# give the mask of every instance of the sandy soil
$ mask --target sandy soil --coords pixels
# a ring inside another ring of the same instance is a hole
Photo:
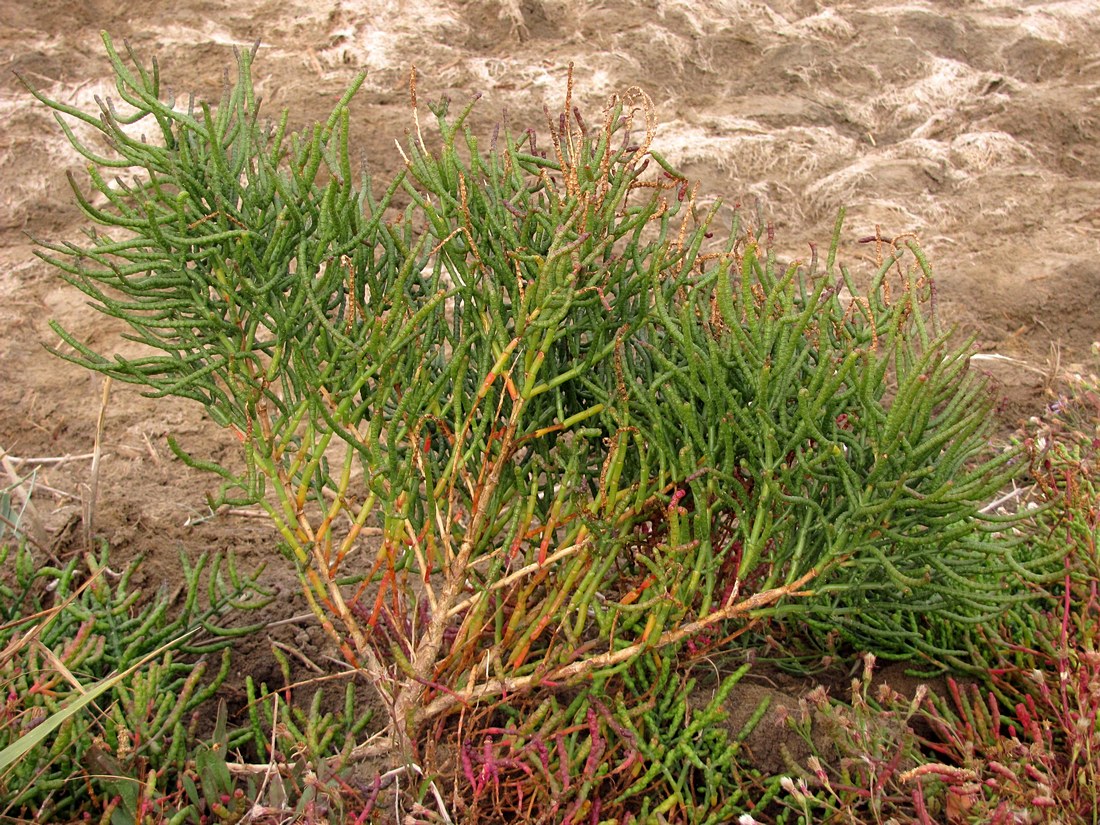
[[[33,255],[29,237],[73,238],[83,224],[64,176],[82,166],[47,113],[29,98],[9,69],[58,99],[87,108],[112,91],[98,32],[103,29],[158,60],[171,86],[216,99],[234,47],[261,41],[255,73],[270,112],[290,106],[298,124],[325,115],[358,69],[369,75],[353,109],[353,136],[375,172],[385,178],[401,163],[393,142],[410,125],[407,78],[415,63],[422,97],[483,95],[475,122],[487,135],[503,114],[516,129],[545,124],[544,104],[557,109],[573,61],[581,108],[596,115],[608,95],[637,84],[653,97],[660,123],[654,147],[702,183],[700,193],[748,205],[760,200],[788,252],[803,256],[809,242],[827,243],[837,207],[850,207],[842,254],[850,261],[873,253],[859,237],[912,233],[926,246],[937,269],[941,316],[976,337],[979,349],[1018,360],[983,362],[998,378],[1005,427],[1042,409],[1055,359],[1065,369],[1085,360],[1100,325],[1100,18],[1095,0],[906,2],[851,0],[828,5],[811,0],[502,0],[179,0],[170,4],[143,0],[0,0],[0,308],[0,449],[20,458],[78,455],[92,451],[102,381],[46,352],[59,341],[46,323],[53,318],[103,352],[122,344],[119,325],[102,318]],[[233,550],[249,563],[270,560],[268,581],[288,594],[271,613],[272,620],[303,612],[263,522],[236,515],[211,515],[204,501],[214,484],[173,459],[164,439],[171,432],[192,452],[222,458],[234,443],[193,405],[145,399],[133,388],[115,385],[107,409],[93,530],[111,541],[119,560],[146,552],[145,583],[172,582],[179,551]],[[40,468],[36,500],[43,528],[66,554],[81,548],[79,517],[90,498],[88,460]],[[320,634],[307,621],[272,631],[314,659],[325,655]],[[279,682],[263,638],[237,656],[238,671]]]

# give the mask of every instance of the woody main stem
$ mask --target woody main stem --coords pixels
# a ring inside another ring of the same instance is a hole
[[[489,507],[505,466],[509,461],[524,403],[522,399],[516,399],[503,435],[500,451],[479,494],[475,511],[457,555],[447,566],[445,582],[426,632],[416,648],[411,660],[411,675],[397,691],[392,720],[398,742],[407,744],[409,735],[421,718],[430,716],[419,705],[419,699],[426,683],[431,680],[443,643],[443,638],[452,609],[461,595],[466,584],[466,575],[470,560],[489,515]]]

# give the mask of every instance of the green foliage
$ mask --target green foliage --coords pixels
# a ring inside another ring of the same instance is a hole
[[[1097,573],[1100,569],[1097,539],[1100,534],[1100,486],[1098,482],[1096,425],[1100,419],[1096,379],[1075,382],[1027,441],[1032,453],[1031,473],[1041,499],[1047,503],[1028,539],[1039,549],[1069,548],[1061,583],[1043,590],[1043,597],[1025,611],[989,626],[977,660],[986,674],[985,686],[951,684],[949,693],[928,713],[936,735],[928,747],[940,758],[924,769],[948,785],[948,799],[961,811],[960,822],[998,822],[1025,815],[1032,822],[1100,822],[1095,793],[1100,777],[1100,601],[1097,590]]]
[[[1029,539],[1039,548],[1050,553],[1060,547],[1068,547],[1075,601],[1079,603],[1090,598],[1092,584],[1100,580],[1100,504],[1100,378],[1093,374],[1071,377],[1062,394],[1025,440],[1031,460],[1030,472],[1048,506],[1039,513],[1038,520]],[[1094,368],[1100,351],[1100,344],[1093,344]]]
[[[264,126],[251,81],[252,52],[239,54],[237,78],[218,106],[162,100],[159,68],[123,59],[105,36],[121,102],[89,115],[37,93],[87,160],[95,199],[73,189],[93,228],[84,244],[44,244],[42,254],[105,313],[124,320],[148,354],[130,358],[98,354],[56,325],[69,359],[158,395],[193,399],[241,438],[242,472],[176,450],[183,459],[222,478],[222,500],[260,503],[276,527],[318,621],[379,692],[392,741],[408,757],[425,731],[453,711],[486,702],[521,703],[551,687],[629,684],[629,673],[663,649],[662,680],[686,678],[675,656],[683,642],[749,616],[765,616],[892,656],[921,656],[940,664],[960,662],[974,628],[1033,598],[1020,582],[1039,583],[1060,570],[1060,554],[1022,552],[1006,521],[982,514],[983,505],[1023,465],[1015,451],[984,459],[990,402],[962,347],[930,325],[931,269],[915,243],[889,248],[865,283],[836,262],[840,221],[826,261],[779,263],[769,234],[717,226],[720,206],[702,212],[685,180],[654,151],[651,105],[639,91],[613,101],[592,127],[567,103],[541,149],[533,132],[500,135],[486,148],[445,101],[430,107],[434,128],[417,121],[403,151],[406,169],[381,191],[352,169],[348,110],[358,79],[325,123],[292,135],[287,114]],[[674,732],[676,710],[661,699],[652,718],[615,721],[645,760],[641,774],[662,785],[638,804],[687,813],[686,783],[702,782],[713,811],[738,798],[707,772],[695,746]],[[65,115],[95,129],[113,151],[103,157],[66,125]],[[729,746],[707,740],[708,757],[730,757]],[[381,527],[381,542],[362,541],[367,525]]]
[[[325,692],[319,687],[313,691],[308,708],[299,707],[292,686],[290,663],[285,655],[273,646],[272,654],[279,664],[287,688],[273,693],[266,684],[256,685],[250,676],[246,678],[251,738],[257,752],[263,759],[284,762],[290,754],[308,754],[311,763],[335,770],[343,766],[341,756],[344,760],[373,719],[373,712],[359,710],[356,685],[349,681],[344,690],[343,701],[339,707],[327,712],[322,710]],[[269,739],[271,730],[277,733],[274,742]]]
[[[535,706],[514,702],[466,719],[454,777],[462,792],[463,806],[455,811],[463,820],[578,822],[590,821],[722,823],[749,805],[747,771],[737,760],[741,742],[752,732],[766,708],[766,701],[734,737],[723,724],[727,699],[750,668],[746,665],[724,678],[718,686],[705,689],[709,700],[699,703],[696,680],[677,670],[677,657],[649,653],[635,658],[619,680],[594,685],[563,697],[548,695]]]
[[[871,669],[854,682],[851,702],[830,701],[821,689],[807,697],[817,708],[813,726],[826,725],[832,746],[828,753],[817,753],[802,776],[784,780],[777,821],[872,821],[909,820],[924,823],[1096,822],[1097,755],[1100,751],[1100,612],[1097,594],[1097,539],[1100,529],[1096,426],[1100,407],[1094,379],[1073,380],[1047,416],[1034,419],[1024,440],[1030,458],[1029,485],[1001,498],[1023,497],[1025,506],[1036,507],[1036,519],[1026,525],[1026,546],[1034,556],[1064,557],[1062,581],[1034,586],[1034,600],[998,618],[969,639],[971,675],[981,681],[960,682],[950,678],[938,694],[921,689],[909,700],[884,687],[870,700]],[[820,732],[811,737],[809,714],[797,723],[809,743],[819,742]]]
[[[638,821],[647,822],[664,815],[669,821],[697,823],[724,823],[748,806],[746,772],[738,760],[739,745],[752,731],[768,706],[765,699],[732,742],[721,723],[725,719],[724,702],[751,667],[746,664],[722,680],[706,705],[693,708],[697,680],[678,675],[672,668],[672,658],[643,657],[623,676],[627,697],[617,697],[615,715],[637,752],[643,769],[631,785],[610,801],[611,805],[624,805]]]
[[[194,750],[194,770],[182,774],[181,782],[190,805],[182,809],[179,814],[187,814],[190,820],[201,823],[212,818],[219,822],[232,823],[242,820],[249,806],[244,789],[236,787],[236,782],[229,769],[227,760],[230,744],[227,728],[227,709],[224,701],[218,701],[214,731],[209,740],[199,743]],[[248,790],[256,792],[252,782]]]
[[[0,552],[0,618],[0,649],[4,649],[0,677],[8,700],[0,730],[0,746],[6,746],[37,726],[62,719],[51,739],[6,768],[0,787],[8,815],[37,810],[59,818],[85,804],[90,794],[102,793],[104,776],[138,787],[145,782],[147,772],[154,775],[181,768],[188,752],[190,716],[218,689],[228,674],[230,644],[256,627],[228,623],[239,611],[267,603],[251,579],[241,576],[231,562],[204,555],[193,566],[184,561],[179,592],[163,590],[150,598],[130,585],[142,562],[136,560],[118,577],[108,569],[108,550],[71,561],[62,569],[38,566],[27,547],[5,545]],[[86,691],[98,694],[82,714],[65,710]]]
[[[926,656],[940,663],[963,652],[961,626],[986,621],[1027,597],[1013,581],[1049,576],[1058,559],[1042,558],[1024,566],[1003,525],[982,517],[979,509],[1020,467],[1013,451],[983,461],[990,401],[980,379],[967,370],[967,346],[952,345],[949,333],[935,335],[925,319],[933,281],[930,267],[915,244],[890,250],[862,291],[851,273],[830,263],[824,273],[796,262],[784,267],[749,237],[731,259],[719,259],[679,301],[679,319],[664,311],[644,377],[624,358],[627,385],[635,388],[632,423],[647,418],[642,430],[664,440],[665,476],[690,480],[690,498],[704,514],[694,519],[692,535],[701,545],[707,579],[698,583],[701,594],[728,593],[733,580],[762,591],[814,569],[828,570],[815,584],[816,599],[780,606],[776,613],[811,623],[822,637],[838,630],[857,648],[900,657]],[[661,426],[671,415],[679,427]]]

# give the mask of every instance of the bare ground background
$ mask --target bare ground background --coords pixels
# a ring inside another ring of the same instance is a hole
[[[119,325],[101,317],[32,254],[30,235],[56,240],[74,237],[84,224],[64,176],[82,167],[51,118],[16,82],[12,69],[53,97],[89,109],[113,91],[98,32],[128,39],[146,58],[156,55],[171,87],[217,100],[232,47],[261,42],[254,74],[270,114],[289,106],[299,126],[326,115],[359,68],[369,75],[352,108],[354,142],[381,180],[401,163],[394,143],[410,124],[407,75],[415,63],[423,99],[447,94],[459,104],[481,92],[475,123],[486,137],[503,115],[515,129],[545,127],[544,105],[559,109],[569,63],[574,62],[580,108],[594,120],[609,94],[637,85],[652,97],[660,123],[654,148],[701,182],[700,195],[763,208],[786,252],[805,257],[810,241],[826,246],[838,207],[850,207],[841,255],[850,265],[874,253],[859,237],[913,233],[930,254],[937,272],[940,316],[976,337],[979,349],[1018,360],[981,362],[998,380],[1003,431],[1042,409],[1058,371],[1079,368],[1100,330],[1100,5],[1095,0],[818,3],[813,0],[603,0],[342,0],[179,0],[170,4],[145,0],[0,0],[0,356],[0,448],[19,459],[91,452],[101,397],[101,379],[53,357],[44,348],[60,343],[46,322],[54,318],[101,352],[124,346]],[[246,566],[269,560],[268,584],[286,593],[267,613],[272,622],[304,613],[292,579],[263,523],[236,514],[211,515],[204,500],[214,483],[173,459],[164,439],[171,432],[193,453],[219,458],[232,454],[235,442],[192,405],[145,399],[132,387],[115,385],[108,405],[94,527],[112,546],[118,564],[140,552],[148,555],[140,581],[152,588],[178,579],[178,553],[232,549]],[[39,470],[36,506],[59,555],[82,549],[79,519],[91,477],[87,460],[76,460]],[[238,651],[234,684],[245,672],[276,685],[280,680],[263,636]],[[282,624],[269,634],[323,664],[326,645],[310,621]]]

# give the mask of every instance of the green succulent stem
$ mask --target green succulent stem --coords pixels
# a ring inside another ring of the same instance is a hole
[[[781,262],[775,244],[736,215],[728,232],[717,228],[725,206],[700,209],[686,180],[653,150],[652,103],[637,89],[609,101],[600,123],[589,127],[568,101],[541,148],[533,131],[504,134],[485,149],[466,122],[473,104],[452,116],[446,101],[415,112],[400,173],[381,187],[352,167],[351,113],[359,75],[324,122],[293,134],[285,111],[266,125],[250,79],[254,52],[239,52],[236,79],[216,106],[165,100],[157,69],[120,55],[104,36],[121,102],[87,114],[37,93],[90,165],[91,198],[73,182],[79,206],[98,227],[83,243],[44,243],[39,253],[103,312],[126,322],[144,355],[103,356],[58,326],[60,356],[158,395],[196,400],[240,441],[241,470],[174,448],[187,463],[218,476],[222,500],[262,505],[319,623],[388,707],[390,740],[407,755],[437,717],[569,683],[599,693],[651,653],[677,651],[696,635],[771,618],[820,640],[831,633],[883,655],[957,663],[973,626],[1003,614],[1027,596],[1003,583],[1048,580],[1056,563],[1024,553],[1003,519],[986,518],[982,508],[1021,468],[1018,451],[988,458],[989,396],[968,363],[969,345],[937,332],[930,313],[932,270],[916,245],[893,246],[861,290],[858,277],[839,264],[840,217],[825,263]],[[94,128],[110,146],[110,157],[83,144],[66,119]],[[136,125],[151,131],[148,141],[131,137]]]

